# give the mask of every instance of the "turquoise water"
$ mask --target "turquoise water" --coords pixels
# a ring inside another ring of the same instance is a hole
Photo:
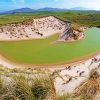
[[[19,63],[36,64],[42,64],[59,63],[65,61],[66,61],[82,57],[82,56],[86,56],[88,54],[95,53],[93,52],[100,51],[100,29],[93,27],[95,28],[90,28],[85,31],[86,35],[84,39],[80,41],[76,42],[69,43],[65,43],[51,44],[53,45],[49,44],[57,39],[57,35],[55,35],[43,40],[32,40],[26,41],[10,42],[0,42],[0,52],[6,55],[7,57],[8,58]]]

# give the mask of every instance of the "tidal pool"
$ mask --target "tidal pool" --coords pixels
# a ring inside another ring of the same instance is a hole
[[[71,60],[82,57],[95,52],[100,51],[100,28],[92,27],[94,28],[90,28],[85,31],[86,35],[84,39],[80,41],[70,43],[66,43],[50,44],[58,38],[58,35],[55,35],[45,39],[41,40],[30,40],[26,41],[8,42],[0,42],[0,53],[4,55],[8,59],[18,63],[33,64],[51,64],[60,63],[62,62]]]

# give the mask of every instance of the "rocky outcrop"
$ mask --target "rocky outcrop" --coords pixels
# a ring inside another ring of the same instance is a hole
[[[68,40],[72,41],[70,40],[77,40],[81,38],[79,37],[83,38],[81,37],[82,33],[77,31],[73,31],[73,29],[71,27],[71,23],[69,22],[61,21],[63,20],[56,18],[58,17],[51,16],[47,16],[49,17],[45,17],[31,20],[32,21],[24,23],[10,24],[4,25],[0,27],[0,38],[1,42],[3,40],[18,40],[33,39],[41,39],[49,36],[54,34],[55,33],[61,33],[59,39],[59,40],[68,41],[66,40],[70,41]]]
[[[77,28],[79,29],[74,29],[76,28],[72,27],[71,23],[67,24],[66,23],[66,27],[60,36],[59,41],[71,41],[69,42],[74,41],[75,41],[83,39],[85,35],[84,34],[84,29],[79,27]]]

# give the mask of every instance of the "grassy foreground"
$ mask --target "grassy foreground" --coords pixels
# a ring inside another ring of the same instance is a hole
[[[91,71],[90,75],[87,81],[83,83],[77,88],[75,92],[71,94],[65,93],[62,95],[58,94],[55,89],[54,80],[54,79],[50,71],[49,70],[37,69],[18,69],[11,69],[5,68],[0,66],[0,100],[94,100],[94,99],[96,95],[100,90],[100,84],[99,75],[97,69]]]
[[[53,80],[51,76],[48,72],[41,70],[30,70],[32,69],[27,70],[23,69],[23,70],[12,69],[8,69],[3,67],[0,67],[0,100],[56,100],[56,92],[54,86]]]

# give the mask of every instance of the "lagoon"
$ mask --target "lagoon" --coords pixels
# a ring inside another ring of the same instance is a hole
[[[85,32],[86,35],[84,39],[80,41],[68,43],[64,43],[50,44],[54,41],[57,40],[58,36],[57,34],[45,39],[41,40],[28,40],[24,41],[8,42],[0,42],[0,54],[2,54],[8,59],[14,62],[25,64],[52,64],[59,63],[71,60],[75,60],[74,59],[83,57],[95,52],[100,51],[100,28],[92,27],[94,28],[88,28]]]

